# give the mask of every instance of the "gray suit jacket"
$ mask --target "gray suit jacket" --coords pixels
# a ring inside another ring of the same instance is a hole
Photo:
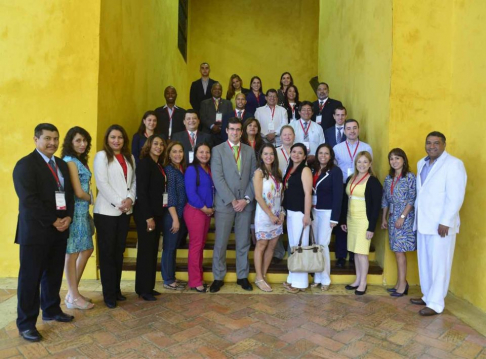
[[[200,118],[203,125],[203,130],[209,134],[211,126],[215,123],[216,117],[216,110],[215,105],[212,98],[210,98],[201,102],[200,111]],[[232,103],[229,100],[221,99],[218,110],[223,114],[223,116],[233,111]]]
[[[246,195],[250,198],[251,203],[245,207],[245,212],[253,211],[255,207],[254,198],[254,191],[252,183],[253,175],[256,169],[256,160],[254,151],[250,146],[240,143],[241,149],[240,155],[241,161],[241,175],[238,171],[233,151],[228,144],[228,141],[212,148],[211,167],[212,177],[216,191],[215,198],[215,211],[232,212],[233,208],[231,202],[235,199],[244,199]]]

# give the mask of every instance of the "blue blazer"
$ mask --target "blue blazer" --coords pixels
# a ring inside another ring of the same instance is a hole
[[[250,113],[255,113],[256,109],[259,107],[265,106],[266,104],[266,100],[264,95],[260,94],[259,98],[259,102],[258,102],[256,97],[253,92],[254,91],[250,91],[250,92],[246,94],[246,97],[247,103],[245,107],[246,111]]]
[[[331,170],[321,174],[317,181],[317,188],[315,193],[317,196],[317,200],[316,209],[325,210],[331,210],[331,221],[339,222],[341,214],[341,208],[343,200],[343,176],[342,172],[338,166],[334,166]]]
[[[336,139],[336,127],[335,125],[331,127],[324,131],[325,141],[325,143],[329,144],[332,148],[333,147],[337,144]],[[346,136],[344,134],[344,129],[343,131],[343,135],[341,139],[341,142],[344,142],[346,140]]]
[[[228,134],[227,136],[226,130],[228,126],[228,122],[229,118],[236,117],[235,112],[236,111],[231,112],[231,113],[223,115],[221,131],[220,137],[222,142],[226,141],[228,138]],[[245,111],[243,115],[243,124],[249,117],[254,117],[254,113],[250,112],[248,112],[245,108]]]

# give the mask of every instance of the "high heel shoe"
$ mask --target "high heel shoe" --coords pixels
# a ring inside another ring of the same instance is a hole
[[[364,291],[355,290],[355,295],[363,295],[365,294],[367,290],[367,286],[366,286]]]
[[[397,292],[391,293],[390,296],[395,297],[401,297],[405,295],[408,295],[409,286],[408,282],[407,282],[404,292],[401,293]]]
[[[358,288],[359,286],[346,285],[345,288],[347,290],[354,290]]]
[[[94,304],[87,301],[86,300],[84,305],[81,305],[77,303],[80,298],[81,300],[81,296],[77,298],[73,299],[72,303],[67,300],[65,300],[66,307],[69,309],[73,309],[88,310],[93,308],[94,306]]]
[[[385,289],[388,291],[386,292],[392,293],[396,292],[396,288],[392,287],[393,288],[389,288]]]

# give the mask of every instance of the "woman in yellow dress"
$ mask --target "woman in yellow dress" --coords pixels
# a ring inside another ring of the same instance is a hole
[[[381,205],[382,191],[382,187],[380,182],[374,175],[372,168],[372,158],[370,153],[366,151],[362,151],[355,156],[354,174],[347,179],[346,186],[346,195],[344,196],[341,223],[341,228],[347,233],[347,247],[348,251],[355,253],[355,258],[356,278],[353,283],[344,287],[348,290],[355,290],[355,295],[362,295],[366,293],[367,285],[366,281],[369,265],[368,257],[371,240],[373,236],[379,215]]]

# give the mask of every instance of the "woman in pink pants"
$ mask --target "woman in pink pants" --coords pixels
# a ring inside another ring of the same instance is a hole
[[[203,252],[210,223],[210,219],[214,212],[213,206],[214,188],[209,164],[210,158],[210,146],[204,142],[196,146],[194,150],[195,154],[193,163],[187,168],[185,175],[185,185],[188,201],[184,209],[184,219],[188,228],[189,236],[188,271],[189,280],[188,284],[191,289],[201,293],[206,293],[206,285],[203,281],[203,271],[202,266],[203,256]]]

